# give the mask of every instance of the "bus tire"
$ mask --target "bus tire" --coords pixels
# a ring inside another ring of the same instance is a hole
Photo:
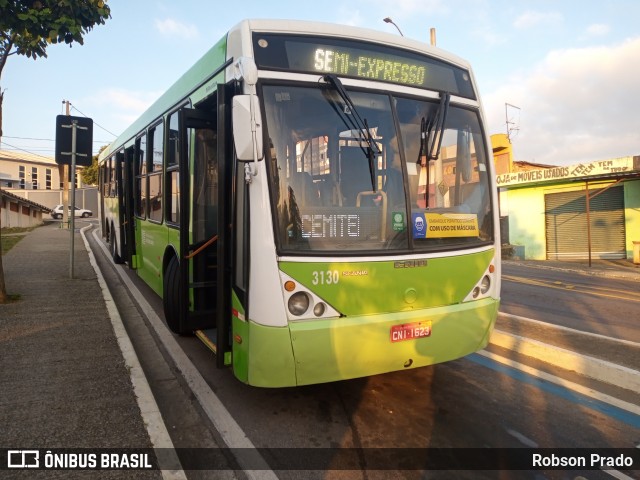
[[[167,325],[171,331],[182,336],[188,334],[180,325],[180,272],[179,263],[176,257],[172,256],[164,273],[163,280],[163,300],[164,312]]]
[[[109,238],[110,242],[110,248],[112,259],[115,264],[121,264],[124,262],[119,254],[118,255],[117,241],[115,237],[115,233],[113,227],[110,232]]]

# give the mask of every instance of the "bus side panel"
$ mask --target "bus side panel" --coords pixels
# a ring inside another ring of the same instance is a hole
[[[289,328],[285,327],[272,327],[262,325],[249,321],[248,326],[250,341],[248,364],[248,383],[253,386],[266,387],[277,387],[294,386],[298,384],[296,377],[296,364],[292,349],[292,340]]]
[[[163,292],[162,277],[162,261],[166,244],[166,237],[165,226],[157,224],[147,221],[136,219],[136,239],[138,259],[138,274],[158,295],[162,296]]]
[[[241,382],[248,383],[248,363],[250,342],[249,329],[248,323],[244,320],[245,316],[245,312],[243,307],[235,292],[232,290],[232,361],[234,374]]]
[[[180,240],[179,229],[173,228],[168,228],[167,237],[167,248],[171,248],[172,245],[175,252],[180,252]]]
[[[311,384],[361,377],[435,364],[456,359],[477,351],[486,345],[487,335],[493,327],[497,313],[499,301],[490,298],[482,300],[451,306],[413,312],[409,316],[406,312],[390,315],[372,316],[295,322],[290,324],[292,341],[295,354],[298,385]],[[431,322],[431,334],[427,337],[402,341],[392,341],[391,327],[400,323],[425,322]]]

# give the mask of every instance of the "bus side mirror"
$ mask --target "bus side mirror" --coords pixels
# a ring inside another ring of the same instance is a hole
[[[238,95],[232,98],[232,121],[234,141],[235,148],[238,161],[251,161],[263,159],[263,145],[262,124],[261,115],[258,97],[254,95]]]

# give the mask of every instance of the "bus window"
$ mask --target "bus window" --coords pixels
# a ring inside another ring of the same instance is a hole
[[[193,243],[205,240],[216,234],[218,200],[217,135],[215,131],[207,129],[198,129],[195,136],[194,153],[194,184],[193,207]]]
[[[147,170],[145,158],[147,143],[145,133],[136,140],[135,153],[135,163],[134,167],[135,175],[135,189],[134,193],[135,199],[135,214],[140,218],[146,218],[147,198],[147,183],[146,172]]]
[[[110,158],[110,190],[109,188],[110,193],[110,197],[117,197],[117,163],[115,155]]]
[[[408,172],[412,219],[421,219],[430,225],[428,230],[417,231],[414,227],[412,234],[417,249],[446,244],[466,244],[493,239],[490,215],[490,198],[487,162],[480,123],[476,112],[452,106],[448,108],[438,159],[427,160],[425,155],[420,156],[421,119],[429,120],[439,107],[437,103],[398,99],[397,104]],[[448,215],[444,220],[441,215]]]
[[[167,221],[173,224],[179,224],[180,220],[180,198],[179,177],[180,173],[179,168],[180,151],[179,138],[179,112],[175,112],[169,116],[167,133],[167,150],[166,154],[167,188],[168,192],[166,209]]]
[[[392,248],[408,248],[406,228],[394,228],[391,216],[395,207],[401,212],[402,219],[406,218],[405,196],[402,171],[398,170],[397,182],[389,182],[390,171],[386,168],[390,145],[395,134],[390,97],[384,94],[349,92],[360,116],[366,121],[373,143],[365,141],[362,132],[354,122],[354,114],[333,89],[269,86],[264,87],[266,123],[272,147],[270,151],[270,170],[280,245],[283,250],[323,251],[384,250]],[[375,151],[370,164],[369,151],[373,146]],[[387,202],[393,197],[394,206]]]
[[[162,222],[162,206],[163,154],[164,150],[163,145],[163,124],[161,123],[149,130],[151,150],[151,155],[149,167],[149,189],[148,193],[149,211],[149,219],[158,222]]]

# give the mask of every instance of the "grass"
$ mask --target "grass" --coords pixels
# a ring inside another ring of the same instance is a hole
[[[23,227],[25,228],[18,227],[2,228],[0,231],[0,251],[3,256],[24,237],[21,233],[25,234],[37,228],[37,226],[32,227]],[[7,294],[7,298],[5,304],[17,302],[21,299],[21,294]]]
[[[2,228],[0,231],[2,235],[6,234],[25,233],[29,232],[33,230],[39,226],[33,226],[31,227],[16,227]]]
[[[7,294],[7,299],[5,303],[4,304],[14,303],[19,301],[21,299],[21,295],[19,294]],[[1,303],[0,303],[1,306],[3,304]]]
[[[4,255],[24,237],[24,235],[17,235],[7,236],[3,235],[1,239],[1,254]]]
[[[23,227],[25,228],[18,227],[2,228],[0,232],[1,238],[1,254],[4,255],[26,235],[18,235],[21,233],[27,233],[38,227],[36,226],[32,227]]]

